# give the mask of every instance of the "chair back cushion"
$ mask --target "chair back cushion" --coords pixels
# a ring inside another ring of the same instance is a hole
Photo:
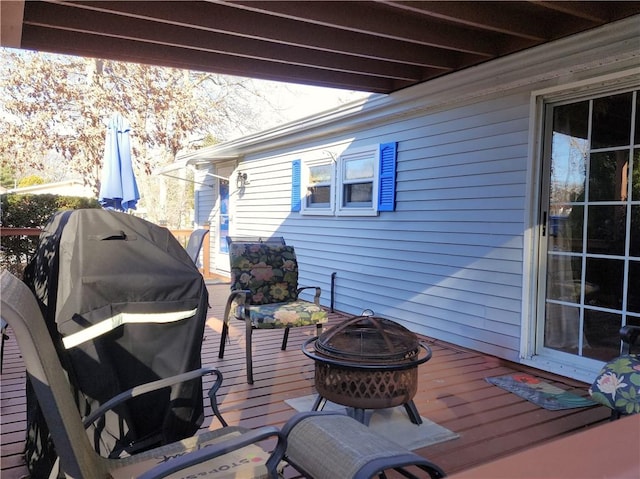
[[[298,266],[294,249],[292,246],[279,245],[270,243],[231,243],[230,252],[231,290],[251,290],[251,304],[257,305],[264,304],[288,302],[297,300],[298,276]]]
[[[609,362],[604,366],[595,380],[589,390],[592,399],[622,414],[632,414],[640,412],[640,356],[636,355],[623,355]]]

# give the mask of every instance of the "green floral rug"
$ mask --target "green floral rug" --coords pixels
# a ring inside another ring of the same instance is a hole
[[[521,373],[516,373],[503,376],[486,378],[487,382],[519,396],[543,408],[550,410],[559,410],[595,406],[597,403],[589,399],[566,391],[543,380],[527,374]]]

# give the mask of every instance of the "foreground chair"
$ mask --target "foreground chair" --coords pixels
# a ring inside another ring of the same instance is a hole
[[[631,350],[640,336],[640,326],[627,325],[621,328],[620,335],[623,344],[622,355],[605,364],[593,383],[589,390],[592,399],[612,409],[611,419],[617,419],[624,415],[640,413],[640,354],[631,354]]]
[[[285,351],[290,328],[294,327],[315,325],[319,335],[323,324],[328,321],[328,314],[319,304],[321,289],[317,287],[298,287],[298,265],[294,248],[283,244],[278,239],[261,242],[250,242],[246,240],[230,241],[229,253],[231,277],[231,293],[226,304],[219,354],[219,358],[223,358],[225,345],[229,332],[229,322],[231,317],[244,321],[246,332],[246,356],[247,382],[253,385],[252,348],[252,329],[268,329],[283,328],[284,334],[281,349]],[[299,299],[300,293],[306,289],[316,290],[313,303]]]
[[[59,459],[59,468],[67,477],[93,479],[142,477],[146,479],[165,477],[174,472],[181,471],[181,477],[199,477],[217,468],[228,466],[230,460],[247,470],[238,473],[248,477],[277,477],[276,467],[283,456],[287,441],[277,428],[267,426],[253,431],[231,426],[207,432],[173,443],[123,458],[109,459],[99,456],[92,447],[85,429],[88,424],[100,418],[105,412],[126,400],[154,390],[197,378],[205,374],[213,373],[217,375],[216,388],[221,381],[221,373],[211,368],[204,368],[137,387],[122,393],[104,404],[83,421],[76,406],[69,382],[60,362],[35,297],[26,285],[7,271],[3,271],[0,280],[2,318],[7,321],[19,345],[26,367],[27,373],[45,416]],[[273,443],[274,436],[277,440],[271,454],[256,445],[267,438]],[[214,398],[211,399],[215,414],[226,424],[219,414]],[[260,461],[246,461],[247,455]]]

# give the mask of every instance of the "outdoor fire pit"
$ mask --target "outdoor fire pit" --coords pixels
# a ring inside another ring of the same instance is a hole
[[[357,419],[364,423],[364,410],[369,409],[382,409],[403,405],[413,423],[420,424],[422,421],[413,401],[417,388],[417,367],[431,358],[432,353],[429,347],[419,341],[416,335],[401,325],[389,320],[365,314],[368,310],[361,316],[353,317],[306,341],[302,348],[304,354],[315,361],[315,384],[318,396],[313,408],[317,410],[328,400],[352,408]]]

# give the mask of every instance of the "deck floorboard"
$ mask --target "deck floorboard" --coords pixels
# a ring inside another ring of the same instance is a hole
[[[421,415],[459,434],[458,439],[430,446],[415,451],[439,465],[449,474],[457,472],[605,422],[610,414],[604,406],[560,411],[548,411],[486,382],[485,378],[519,371],[532,372],[558,386],[584,396],[589,385],[529,368],[430,338],[421,337],[434,350],[432,359],[419,367],[419,386],[414,401]],[[296,412],[283,401],[315,393],[313,362],[301,352],[302,343],[314,334],[314,328],[296,328],[291,331],[287,351],[280,351],[282,330],[253,332],[255,385],[246,384],[244,348],[244,325],[238,321],[233,325],[223,360],[218,358],[222,313],[228,289],[226,284],[209,285],[211,303],[202,348],[202,365],[218,367],[225,379],[219,393],[220,410],[229,424],[254,428],[266,425],[280,426]],[[4,361],[0,384],[0,474],[3,479],[19,479],[28,474],[22,455],[26,424],[25,371],[18,347],[9,329],[10,338],[5,344]],[[218,428],[220,424],[207,406],[203,428]],[[347,317],[339,313],[330,313],[330,324],[335,324]],[[297,477],[296,473],[287,468],[287,478]],[[212,380],[205,377],[204,384],[206,391]]]

